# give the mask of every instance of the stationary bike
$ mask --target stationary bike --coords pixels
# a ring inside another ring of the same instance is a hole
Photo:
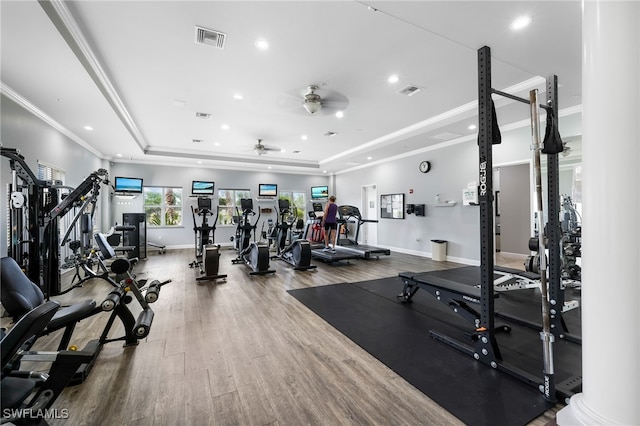
[[[282,260],[294,266],[294,270],[307,270],[316,268],[316,266],[310,264],[311,260],[311,246],[309,241],[302,239],[298,239],[291,241],[287,246],[287,237],[291,240],[292,228],[295,215],[291,215],[290,204],[289,200],[281,200],[278,200],[278,208],[280,220],[276,227],[277,231],[276,236],[276,245],[277,255],[272,257]],[[291,217],[289,222],[286,217]]]
[[[191,207],[194,224],[195,244],[195,260],[188,265],[192,268],[198,267],[203,276],[196,278],[197,281],[226,279],[227,274],[219,274],[220,245],[214,245],[216,224],[218,220],[219,208],[216,209],[216,217],[211,226],[208,222],[208,216],[213,216],[212,209],[212,198],[198,197],[198,206],[195,210],[192,205]],[[196,214],[202,217],[202,221],[201,226],[196,226]]]
[[[251,234],[254,233],[254,241],[255,239],[255,231],[260,218],[260,213],[254,224],[251,224],[249,216],[255,215],[253,208],[253,199],[241,199],[241,203],[242,215],[238,218],[235,240],[235,246],[238,251],[238,257],[232,261],[233,264],[244,263],[252,269],[251,275],[262,275],[277,272],[274,270],[269,269],[269,249],[268,244],[251,241]]]

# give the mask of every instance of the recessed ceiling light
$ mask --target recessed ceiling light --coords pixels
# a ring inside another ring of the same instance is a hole
[[[308,139],[307,135],[302,135],[301,138],[303,140],[307,140]]]
[[[281,149],[280,151],[281,153],[285,153],[287,151],[285,149]]]
[[[327,170],[323,170],[323,173],[327,173]]]
[[[221,124],[221,129],[225,130],[229,130],[229,126],[227,124],[223,124],[222,126]]]
[[[241,93],[237,93],[233,95],[233,98],[237,100],[241,100],[243,99],[243,95]]]
[[[269,44],[267,40],[260,38],[255,41],[255,46],[260,50],[264,51],[268,50],[269,46]]]
[[[266,167],[269,169],[272,169],[272,167],[270,166]]]
[[[344,116],[344,115],[343,111],[337,111],[335,114],[336,117],[339,118],[343,118]]]
[[[478,127],[474,124],[472,124],[468,126],[468,129],[470,130],[474,130]]]
[[[88,125],[83,127],[85,128],[83,129],[90,131],[94,130],[93,129],[93,127]]]
[[[527,16],[520,16],[513,21],[509,27],[513,30],[520,30],[528,26],[532,21],[531,17]]]
[[[220,143],[219,142],[215,142],[214,145],[214,146],[219,147],[220,145]]]
[[[202,164],[202,161],[198,160],[200,161],[197,161],[197,164]]]
[[[366,160],[372,160],[372,157],[370,156],[366,158],[368,159]]]
[[[398,82],[399,80],[399,76],[397,74],[393,74],[389,76],[387,80],[390,84],[394,84]]]
[[[115,154],[119,157],[122,157],[122,154],[120,153]]]

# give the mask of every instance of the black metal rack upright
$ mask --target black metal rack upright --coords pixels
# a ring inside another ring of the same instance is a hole
[[[493,281],[494,265],[493,169],[492,158],[492,145],[499,142],[499,138],[493,103],[492,98],[493,94],[529,104],[529,99],[525,99],[493,89],[491,83],[491,53],[489,47],[485,46],[478,50],[478,86],[479,118],[478,135],[479,157],[479,193],[481,254],[480,259],[481,281],[481,310],[480,322],[477,327],[477,338],[473,355],[476,359],[495,368],[502,370],[534,385],[535,381],[530,375],[501,363],[502,359],[495,337],[494,285]],[[580,340],[569,335],[562,313],[564,305],[564,295],[561,286],[561,266],[560,245],[562,236],[560,224],[559,163],[557,154],[547,154],[547,175],[548,185],[547,210],[548,214],[546,228],[538,231],[545,232],[548,241],[549,255],[548,269],[549,273],[549,293],[551,333],[557,338],[565,338],[576,341]],[[558,87],[557,76],[553,75],[546,79],[546,105],[539,105],[558,122]]]

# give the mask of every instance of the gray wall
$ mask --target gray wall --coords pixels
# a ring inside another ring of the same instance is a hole
[[[472,181],[478,182],[478,148],[475,140],[473,140],[433,150],[362,169],[336,175],[336,192],[339,204],[352,204],[360,207],[361,185],[376,184],[378,188],[378,195],[394,193],[405,193],[405,203],[418,204],[427,204],[426,217],[406,215],[404,220],[380,218],[377,228],[378,245],[402,252],[426,256],[431,256],[431,239],[448,240],[447,259],[477,265],[480,255],[479,207],[462,205],[462,190]],[[531,157],[528,128],[502,134],[502,144],[493,146],[494,165],[527,161]],[[436,207],[435,194],[440,194],[441,200],[451,200],[457,203],[452,207]],[[418,165],[422,160],[429,160],[432,165],[431,172],[424,174],[419,172]],[[530,228],[528,221],[524,228],[528,238]],[[530,189],[526,186],[520,189],[527,194]],[[413,194],[408,193],[413,189]]]
[[[3,96],[2,101],[2,142],[5,147],[19,147],[35,171],[37,159],[66,170],[67,185],[76,186],[91,172],[101,167],[109,170],[110,176],[142,176],[146,185],[161,186],[181,186],[189,193],[191,180],[215,180],[217,188],[240,189],[248,188],[255,192],[259,183],[277,183],[280,190],[301,190],[309,193],[311,186],[329,184],[330,192],[338,196],[338,205],[349,204],[361,207],[362,185],[377,185],[378,202],[382,194],[405,193],[405,203],[427,204],[426,218],[407,214],[404,219],[379,219],[377,230],[378,245],[402,252],[426,256],[431,256],[431,238],[448,240],[448,259],[468,263],[477,263],[479,259],[479,208],[472,206],[463,206],[461,202],[462,189],[470,182],[478,180],[478,152],[475,140],[449,146],[445,144],[422,153],[334,176],[314,176],[256,171],[243,171],[188,167],[157,166],[106,162],[63,135]],[[494,166],[499,166],[527,162],[531,159],[529,128],[522,128],[502,134],[502,144],[493,146]],[[175,247],[193,247],[193,226],[189,206],[192,199],[184,207],[184,227],[151,229],[148,235],[149,240]],[[104,190],[101,203],[110,207],[104,209],[98,228],[105,230],[114,223],[122,221],[122,212],[143,212],[141,196],[131,201],[111,196]],[[233,227],[219,226],[216,235],[216,241],[220,243],[228,242],[234,231]],[[10,177],[7,160],[0,161],[3,192]],[[435,207],[435,194],[440,194],[442,199],[456,201],[455,207]],[[418,164],[423,160],[430,160],[433,168],[427,175],[418,172]],[[568,134],[576,134],[579,127],[574,119],[566,124],[560,123]],[[0,232],[6,236],[6,215],[0,221]],[[257,206],[272,207],[273,201],[261,201]],[[2,197],[2,212],[6,211],[6,197]],[[2,237],[2,251],[6,254],[6,240]],[[530,234],[530,224],[522,227]],[[570,175],[562,180],[570,181]]]
[[[198,167],[180,167],[115,163],[111,167],[111,176],[143,177],[144,186],[183,187],[183,227],[168,227],[148,228],[147,240],[173,247],[193,247],[194,241],[193,220],[190,207],[196,205],[196,198],[189,197],[193,180],[202,180],[215,181],[215,189],[250,189],[254,198],[254,211],[261,207],[274,209],[273,214],[262,214],[257,230],[263,229],[263,225],[269,217],[275,220],[275,199],[264,199],[256,200],[259,183],[278,184],[278,191],[299,191],[307,193],[307,200],[310,200],[310,190],[312,186],[328,185],[330,177],[292,174],[274,173],[263,171],[244,171],[217,169]],[[122,213],[143,212],[143,200],[141,195],[133,199],[123,199],[113,196],[111,202],[111,215],[113,222],[122,223]],[[217,225],[215,237],[216,243],[222,244],[229,243],[235,231],[235,226]],[[307,202],[307,208],[311,210],[311,203]],[[196,220],[200,225],[200,218],[196,216]],[[268,229],[265,223],[264,230]]]
[[[74,187],[80,184],[86,177],[99,168],[108,168],[108,164],[35,116],[14,102],[3,95],[0,99],[1,120],[0,139],[4,148],[17,148],[24,157],[26,162],[33,173],[37,175],[37,168],[38,160],[65,171],[65,184]],[[6,219],[7,203],[7,184],[11,182],[11,173],[9,161],[6,157],[0,157],[0,180],[3,195],[0,201],[0,208],[3,213],[0,222],[0,249],[3,256],[7,254],[7,223]],[[100,213],[102,201],[98,201],[98,208]],[[102,217],[96,218],[102,223]],[[107,192],[103,190],[102,195]]]

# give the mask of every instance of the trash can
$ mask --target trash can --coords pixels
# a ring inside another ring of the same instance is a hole
[[[445,240],[432,240],[432,260],[437,261],[446,261],[446,257],[447,241]]]

